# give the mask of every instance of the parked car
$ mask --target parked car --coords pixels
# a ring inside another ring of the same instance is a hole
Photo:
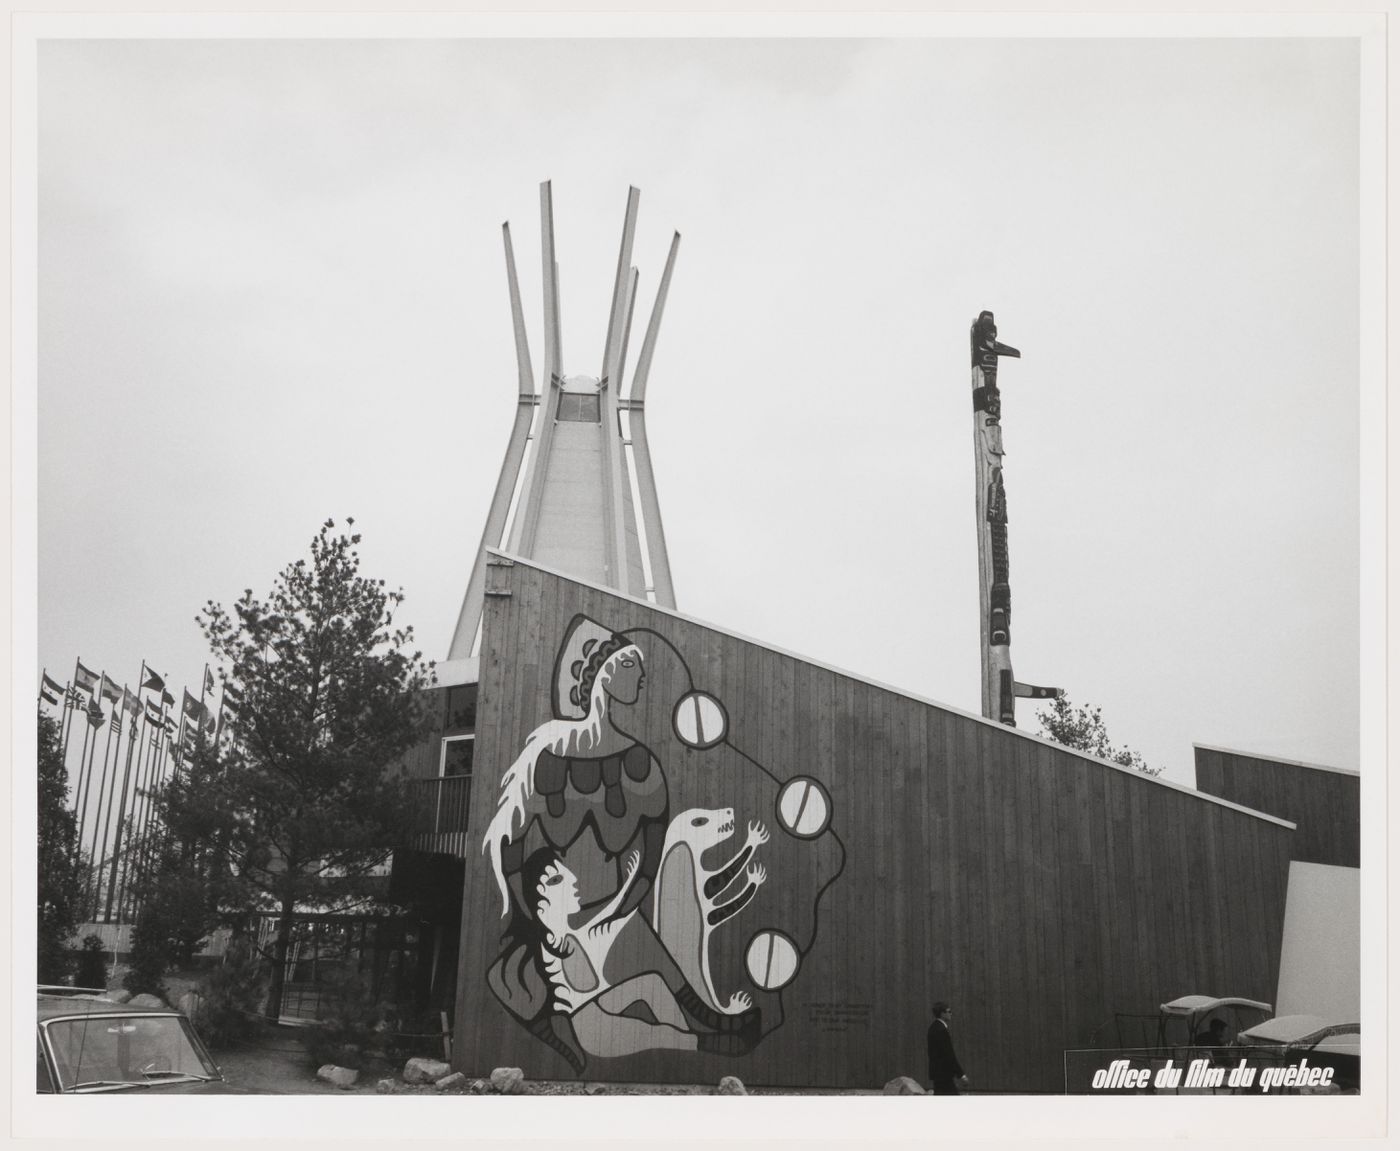
[[[1241,998],[1218,998],[1202,995],[1187,995],[1160,1005],[1157,1047],[1160,1051],[1174,1055],[1184,1054],[1186,1049],[1208,1043],[1212,1025],[1217,1024],[1215,1045],[1222,1046],[1230,1043],[1239,1032],[1272,1018],[1272,1004]]]
[[[156,1090],[173,1094],[251,1094],[227,1083],[188,1019],[177,1010],[134,1007],[107,999],[87,989],[43,987],[38,991],[36,1072],[38,1093],[95,1093]]]
[[[1359,1091],[1360,1024],[1303,1014],[1278,1017],[1240,1032],[1235,1039],[1236,1045],[1246,1049],[1252,1064],[1295,1065],[1305,1059],[1311,1067],[1332,1067],[1334,1075],[1331,1081],[1338,1091]],[[1293,1089],[1285,1089],[1280,1093],[1294,1093]]]

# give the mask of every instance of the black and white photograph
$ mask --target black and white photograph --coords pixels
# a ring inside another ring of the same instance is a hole
[[[165,1138],[763,1141],[1108,1138],[1214,1141],[1383,1137],[1387,1117],[1385,147],[1383,15],[613,14],[27,15],[13,25],[12,1055],[15,1136],[92,1136],[99,1095]]]

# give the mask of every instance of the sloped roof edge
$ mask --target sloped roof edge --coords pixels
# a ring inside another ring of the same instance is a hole
[[[1192,743],[1194,749],[1214,752],[1251,759],[1357,777],[1361,774],[1359,770],[1294,760],[1265,753],[1228,748],[1196,742]]]
[[[771,643],[745,635],[731,629],[570,574],[526,558],[494,548],[486,548],[488,557],[508,561],[557,577],[704,628],[921,704],[937,708],[996,730],[1126,774],[1147,783],[1176,790],[1200,800],[1230,809],[1294,830],[1298,827],[1294,822],[1232,802],[1199,790],[1103,759],[956,707],[780,647]]]

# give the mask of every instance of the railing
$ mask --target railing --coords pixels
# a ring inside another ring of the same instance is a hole
[[[415,814],[409,846],[418,850],[451,854],[462,858],[466,857],[471,778],[469,774],[411,781],[415,798]]]

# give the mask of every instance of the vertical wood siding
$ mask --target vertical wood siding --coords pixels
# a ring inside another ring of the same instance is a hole
[[[1360,867],[1360,779],[1358,775],[1198,746],[1195,750],[1197,789],[1298,824],[1292,856],[1297,861],[1348,867]]]
[[[728,1073],[758,1085],[877,1087],[896,1075],[926,1076],[925,1033],[935,998],[957,1003],[957,1052],[976,1086],[993,1091],[1057,1092],[1063,1089],[1062,1052],[1084,1045],[1117,1011],[1151,1013],[1164,1001],[1189,993],[1274,999],[1292,831],[1279,824],[816,666],[521,563],[496,564],[488,576],[454,1048],[456,1066],[474,1076],[508,1064],[539,1078],[572,1078],[569,1065],[507,1013],[488,987],[487,971],[501,950],[501,896],[480,847],[497,805],[499,781],[536,727],[550,717],[550,679],[560,638],[577,612],[617,631],[649,627],[680,651],[697,687],[719,697],[729,716],[728,742],[780,778],[813,775],[828,788],[845,857],[841,872],[820,897],[815,941],[795,981],[781,992],[781,1023],[741,1057],[665,1050],[589,1060],[588,1079],[712,1083]],[[773,874],[768,881],[799,906],[816,898],[811,878]],[[648,669],[646,706],[661,708],[667,692]],[[737,844],[748,819],[771,816],[746,810],[741,794],[735,799]],[[678,755],[666,773],[689,771],[703,759]],[[761,926],[744,911],[735,939]],[[844,1021],[831,1021],[832,1004],[848,1008]]]

